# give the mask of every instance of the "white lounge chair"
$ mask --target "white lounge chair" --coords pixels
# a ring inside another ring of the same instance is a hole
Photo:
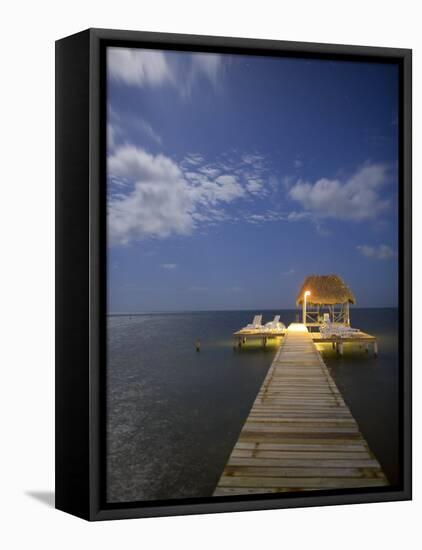
[[[326,317],[326,314],[324,314],[324,321],[320,327],[320,332],[323,336],[328,337],[337,336],[335,337],[346,338],[351,335],[360,332],[360,330],[343,325],[334,323],[332,323],[330,319]]]
[[[272,321],[265,324],[265,329],[271,331],[276,331],[280,332],[285,330],[286,329],[285,325],[281,322],[280,321],[280,315],[276,315]]]
[[[352,335],[360,332],[360,330],[358,329],[347,326],[342,326],[338,327],[337,332],[338,336],[343,337],[341,338],[346,338]]]
[[[271,325],[279,323],[280,319],[280,315],[276,315],[273,320],[274,321],[268,322],[264,325],[266,326],[271,326]]]
[[[258,330],[263,328],[262,323],[262,315],[255,315],[252,322],[244,327],[243,330]]]
[[[320,325],[319,330],[322,336],[327,337],[331,337],[335,335],[334,332],[335,332],[332,326],[331,327],[331,323],[328,323],[324,322],[324,323]]]

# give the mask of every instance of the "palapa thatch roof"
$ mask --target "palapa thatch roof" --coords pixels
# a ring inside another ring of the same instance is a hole
[[[332,274],[330,275],[312,275],[307,277],[303,283],[297,296],[296,303],[297,305],[302,304],[305,291],[310,291],[311,294],[307,297],[307,303],[314,304],[325,304],[327,305],[340,304],[348,302],[354,304],[356,301],[354,295],[350,289],[338,275]]]

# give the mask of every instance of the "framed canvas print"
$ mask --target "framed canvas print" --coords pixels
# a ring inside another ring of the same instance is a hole
[[[411,499],[411,50],[285,42],[91,29],[56,42],[56,260],[56,507],[89,520],[402,500]]]

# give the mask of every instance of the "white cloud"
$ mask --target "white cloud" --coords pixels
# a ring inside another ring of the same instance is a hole
[[[281,272],[281,275],[284,276],[289,276],[294,274],[295,272],[295,270],[293,269],[289,269],[289,270]]]
[[[188,97],[195,82],[199,79],[204,79],[217,87],[221,70],[223,65],[223,57],[217,54],[205,53],[192,53],[166,52],[158,50],[114,47],[107,50],[107,60],[110,77],[116,81],[140,87],[156,87],[168,85],[176,87],[183,97]]]
[[[217,54],[207,53],[198,53],[192,55],[192,62],[193,72],[203,73],[215,86],[217,84],[219,73],[221,68],[222,60],[222,56]]]
[[[393,258],[395,255],[394,251],[389,245],[382,244],[378,246],[363,245],[357,246],[357,250],[365,257],[379,260],[387,260]]]
[[[133,145],[125,145],[118,148],[112,156],[108,160],[108,170],[110,175],[129,178],[135,181],[158,181],[163,180],[176,181],[182,178],[182,172],[175,162],[169,158],[161,154],[154,156],[148,153],[144,150]]]
[[[268,222],[274,222],[281,221],[285,222],[300,221],[308,217],[306,213],[300,215],[294,212],[282,212],[270,209],[265,211],[261,213],[248,213],[245,217],[245,221],[254,224],[260,224]]]
[[[128,244],[132,241],[141,239],[147,236],[162,238],[174,233],[184,235],[191,233],[194,223],[191,213],[193,206],[182,181],[175,180],[171,183],[164,181],[147,181],[135,183],[132,192],[125,196],[111,199],[109,203],[108,220],[110,244]]]
[[[310,219],[311,215],[307,212],[302,212],[292,211],[288,213],[287,217],[287,221],[292,222],[302,221],[305,220]]]
[[[118,115],[111,107],[109,110],[107,128],[107,149],[110,154],[117,145],[127,142],[128,136],[133,134],[138,135],[145,141],[145,137],[149,141],[162,146],[162,138],[146,120],[140,117],[132,116],[125,114]]]
[[[160,135],[156,132],[148,122],[142,119],[139,119],[138,123],[141,129],[147,137],[148,137],[153,141],[159,145],[163,144],[162,143],[162,139]]]
[[[110,176],[128,178],[133,184],[129,193],[123,196],[111,197],[109,201],[108,214],[109,237],[112,244],[127,244],[131,241],[141,239],[146,236],[157,237],[164,237],[173,233],[180,234],[188,234],[192,231],[194,224],[192,213],[194,206],[181,171],[177,165],[170,159],[162,155],[153,156],[133,146],[127,145],[118,148],[108,159],[108,172]]]
[[[219,202],[230,202],[235,199],[245,196],[245,191],[241,184],[237,181],[236,177],[231,175],[221,175],[214,179],[210,178],[199,171],[197,172],[189,171],[184,174],[187,180],[192,184],[190,187],[190,193],[193,199],[197,202],[204,205],[215,205]]]
[[[266,215],[264,214],[250,214],[248,217],[249,224],[250,223],[254,223],[258,224],[263,222],[268,221]]]
[[[359,221],[373,219],[388,208],[389,201],[381,198],[379,192],[387,180],[387,166],[380,164],[368,164],[359,169],[356,173],[346,180],[322,178],[313,183],[300,180],[290,188],[289,195],[291,199],[300,203],[305,210],[318,218],[335,218],[344,220]]]
[[[198,171],[208,177],[214,178],[221,174],[221,170],[218,168],[216,168],[208,166],[205,166],[198,168]]]
[[[160,85],[166,82],[171,82],[173,78],[171,71],[163,51],[131,48],[117,48],[108,48],[107,53],[107,65],[110,76],[115,80],[123,82],[127,84],[143,86],[145,85],[154,86]]]
[[[231,175],[222,175],[217,177],[215,181],[216,187],[212,191],[212,195],[214,195],[214,202],[219,201],[231,202],[234,199],[244,196],[245,192],[243,188],[237,180],[237,178]]]
[[[177,266],[177,264],[173,263],[165,263],[160,266],[164,269],[168,270],[172,270],[176,268]]]
[[[124,181],[124,193],[120,190],[109,195],[108,216],[110,245],[126,245],[133,241],[150,237],[163,238],[173,234],[180,235],[188,235],[200,224],[213,224],[229,219],[223,207],[233,201],[247,197],[247,189],[234,174],[222,174],[213,178],[199,171],[198,165],[192,165],[189,159],[179,163],[162,154],[152,155],[143,150],[132,145],[125,145],[117,147],[108,158],[108,175],[111,182]],[[188,172],[182,168],[187,164],[192,168]],[[207,172],[211,175],[212,169],[208,166]],[[196,157],[195,162],[201,160]]]
[[[185,163],[196,166],[204,162],[204,157],[203,159],[202,155],[195,153],[190,153],[185,157],[184,162]]]
[[[261,191],[263,187],[263,182],[260,180],[251,178],[247,183],[246,187],[248,191],[252,194],[259,194]]]
[[[264,159],[264,158],[261,154],[257,153],[253,153],[251,154],[250,153],[242,155],[242,161],[247,164],[256,164],[261,165],[261,163]]]

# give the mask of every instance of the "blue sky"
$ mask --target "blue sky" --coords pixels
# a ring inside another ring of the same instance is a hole
[[[377,64],[110,48],[108,52],[108,307],[111,312],[160,311],[218,309],[273,309],[294,307],[296,293],[307,274],[339,273],[355,293],[358,307],[397,306],[397,139],[398,70],[396,66]]]

